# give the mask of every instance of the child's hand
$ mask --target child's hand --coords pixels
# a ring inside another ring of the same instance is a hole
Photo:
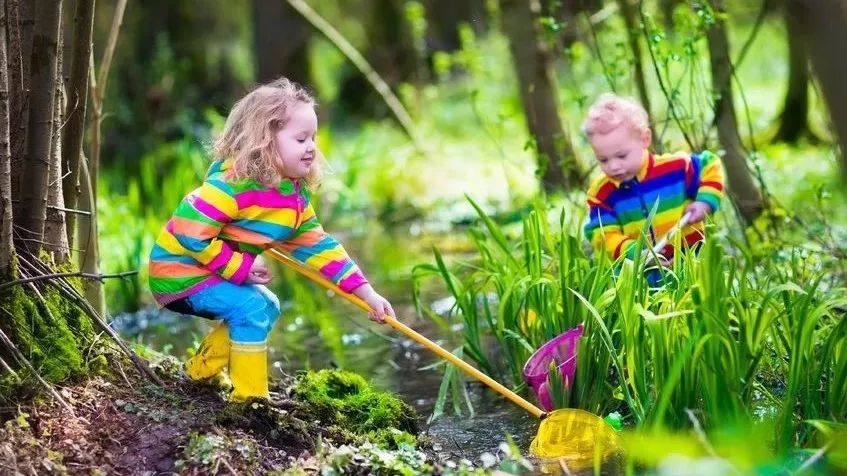
[[[370,284],[365,284],[356,288],[352,293],[367,303],[370,308],[369,315],[370,319],[381,324],[384,323],[384,316],[388,315],[396,319],[395,314],[391,305],[387,300],[377,293],[374,290]]]
[[[707,215],[712,211],[711,207],[708,203],[700,201],[695,201],[687,206],[684,213],[691,213],[689,223],[697,223],[704,220]]]
[[[272,278],[272,276],[266,263],[263,257],[259,254],[254,261],[251,267],[247,278],[244,282],[252,284],[266,284],[270,282]]]

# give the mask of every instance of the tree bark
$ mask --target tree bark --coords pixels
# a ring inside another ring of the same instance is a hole
[[[811,133],[808,126],[808,117],[809,99],[808,90],[809,76],[808,53],[797,18],[786,8],[784,14],[787,36],[786,40],[789,48],[789,81],[780,116],[780,125],[776,136],[776,140],[788,143],[795,143],[804,135],[811,137]]]
[[[844,86],[844,78],[847,78],[847,63],[844,59],[844,47],[847,43],[847,1],[840,0],[813,1],[809,0],[788,0],[789,15],[797,19],[800,35],[806,46],[825,101],[829,110],[835,134],[841,150],[840,157],[843,181],[847,184],[847,90]]]
[[[92,53],[92,40],[95,6],[95,0],[77,0],[74,16],[74,28],[70,76],[67,92],[68,103],[65,112],[66,123],[63,129],[62,144],[62,163],[66,172],[62,181],[64,205],[70,209],[76,209],[80,192],[79,185],[79,177],[88,93],[89,75]],[[66,217],[67,239],[69,246],[73,246],[75,227],[75,213],[68,213]]]
[[[6,0],[0,0],[0,282],[9,281],[13,277],[14,250],[12,229],[11,170],[10,135],[9,119],[10,105],[9,84],[7,66],[7,47],[8,16],[6,12]]]
[[[31,86],[29,54],[31,47],[34,2],[25,1],[21,6],[19,0],[8,0],[6,5],[7,23],[7,52],[10,96],[9,129],[10,127],[11,180],[13,203],[13,217],[20,216],[22,208],[20,197],[22,173],[25,168],[27,131],[29,104],[29,93]]]
[[[65,220],[64,203],[62,192],[62,177],[61,156],[62,152],[61,139],[61,127],[63,123],[63,112],[65,108],[64,97],[64,88],[60,72],[56,77],[55,91],[53,129],[52,134],[50,160],[48,172],[48,186],[46,215],[44,231],[44,249],[51,253],[53,264],[63,264],[67,262],[70,254],[69,250]],[[60,29],[58,51],[57,71],[61,72],[63,68],[63,29]]]
[[[20,231],[24,248],[33,255],[37,256],[43,240],[47,193],[52,134],[53,130],[55,85],[57,72],[58,38],[61,14],[61,0],[45,0],[36,3],[35,22],[30,68],[32,76],[31,104],[28,124],[27,155],[22,181],[22,216],[14,218],[20,225]]]
[[[310,86],[311,80],[308,47],[311,37],[311,27],[294,8],[284,0],[252,0],[253,20],[253,33],[256,70],[256,82],[263,83],[273,80],[283,75],[301,85]]]
[[[525,117],[530,134],[534,137],[542,186],[548,191],[579,186],[584,176],[583,171],[558,112],[557,88],[553,73],[551,57],[545,43],[539,39],[538,20],[539,5],[537,0],[500,0],[503,28],[506,35],[509,39],[510,49],[519,84]]]
[[[715,22],[707,32],[713,88],[717,97],[715,107],[715,118],[718,130],[718,138],[726,153],[723,158],[728,180],[728,192],[738,208],[745,223],[749,225],[760,215],[764,208],[763,200],[747,165],[746,153],[739,134],[733,101],[732,80],[733,69],[729,55],[730,50],[727,32],[720,14],[724,13],[723,0],[715,0],[713,4],[716,14]]]

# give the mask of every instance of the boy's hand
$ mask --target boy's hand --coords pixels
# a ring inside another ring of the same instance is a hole
[[[697,223],[704,220],[707,215],[712,212],[711,206],[708,203],[700,201],[695,201],[687,206],[684,213],[690,213],[691,215],[688,223]]]
[[[367,303],[370,308],[369,315],[370,319],[381,324],[385,322],[384,317],[386,314],[396,319],[394,311],[390,303],[380,295],[376,293],[370,284],[365,284],[353,290],[353,294],[360,298]]]
[[[263,257],[259,254],[254,261],[251,267],[247,278],[244,282],[252,284],[266,284],[270,282],[272,278],[272,276],[266,263]]]

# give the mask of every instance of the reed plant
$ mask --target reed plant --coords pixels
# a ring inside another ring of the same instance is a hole
[[[460,324],[464,353],[484,371],[518,389],[524,388],[521,369],[533,351],[555,336],[582,323],[585,329],[579,345],[575,378],[568,389],[560,375],[550,378],[551,392],[560,406],[580,408],[600,414],[619,409],[628,424],[656,431],[687,429],[695,422],[708,430],[749,427],[768,421],[773,445],[782,451],[808,444],[816,428],[807,421],[843,422],[847,416],[847,326],[843,317],[847,303],[843,287],[823,286],[824,272],[808,265],[799,254],[793,259],[774,260],[742,245],[721,239],[711,224],[706,232],[709,238],[698,251],[678,252],[671,267],[662,270],[664,285],[652,288],[645,278],[646,259],[611,261],[599,255],[593,260],[564,210],[553,221],[540,203],[525,216],[520,229],[512,233],[492,221],[477,204],[471,201],[480,218],[469,230],[475,252],[449,262],[435,249],[435,263],[417,266],[414,275],[418,290],[421,282],[436,277],[456,303],[448,313],[437,314],[416,292],[416,306],[447,329]]]

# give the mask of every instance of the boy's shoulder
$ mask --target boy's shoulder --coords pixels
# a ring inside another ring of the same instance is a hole
[[[671,153],[661,154],[653,154],[653,163],[654,167],[659,165],[674,164],[684,164],[690,161],[693,154],[688,151],[676,151]]]

